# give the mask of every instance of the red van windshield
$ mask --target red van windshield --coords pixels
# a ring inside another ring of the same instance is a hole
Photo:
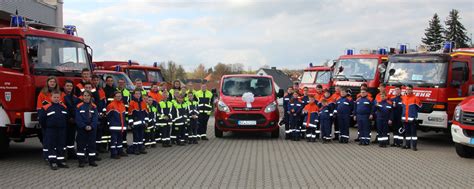
[[[227,96],[242,96],[244,93],[249,92],[253,93],[255,97],[262,96],[268,96],[272,95],[272,82],[270,78],[256,77],[228,77],[223,80],[222,91],[223,94]]]

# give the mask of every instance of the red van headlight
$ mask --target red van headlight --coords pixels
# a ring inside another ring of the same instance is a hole
[[[222,101],[220,99],[217,104],[218,106],[218,110],[224,112],[229,113],[230,111],[229,107]]]
[[[270,113],[275,111],[277,107],[277,105],[276,101],[273,101],[273,102],[266,106],[264,112],[266,113]]]

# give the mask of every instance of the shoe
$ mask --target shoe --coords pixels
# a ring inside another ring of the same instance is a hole
[[[392,147],[396,147],[397,145],[393,143],[394,144],[389,145]]]
[[[64,162],[62,162],[58,164],[58,167],[61,168],[69,168],[69,166]]]
[[[353,141],[358,142],[360,142],[360,140],[361,139],[357,138]]]
[[[412,150],[414,151],[418,151],[417,147],[413,147]]]
[[[370,142],[375,144],[378,143],[378,140],[373,140],[375,141]]]
[[[195,140],[194,139],[193,144],[198,144],[198,142],[199,141]]]
[[[53,170],[57,170],[58,169],[58,165],[55,163],[50,163],[50,168]]]
[[[85,164],[84,162],[79,162],[79,163],[78,167],[81,168],[82,168],[86,165]]]
[[[200,138],[203,140],[210,140],[205,136]]]
[[[97,164],[93,161],[88,163],[90,164],[89,165],[93,167],[97,167],[99,165]]]
[[[406,145],[402,148],[405,149],[410,149],[410,147]]]
[[[146,150],[142,150],[138,152],[141,154],[147,154],[147,151]]]
[[[76,154],[71,152],[72,153],[67,154],[67,159],[76,160],[77,159],[77,155]]]

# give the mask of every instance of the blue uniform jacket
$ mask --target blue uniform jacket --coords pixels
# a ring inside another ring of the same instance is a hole
[[[96,105],[92,103],[79,103],[75,112],[75,117],[76,125],[78,129],[85,129],[86,126],[90,126],[94,129],[96,129],[98,124],[98,111]]]
[[[401,96],[397,96],[393,98],[391,98],[393,109],[392,111],[393,119],[392,121],[401,121],[402,113],[402,101]]]
[[[68,117],[74,119],[75,117],[76,110],[76,106],[80,103],[80,99],[76,97],[73,93],[69,94],[65,94],[64,98],[64,102],[67,108]]]
[[[334,113],[342,115],[350,115],[354,112],[353,111],[354,104],[352,100],[346,97],[341,97],[336,103],[336,108],[334,111]]]
[[[292,101],[294,102],[289,102],[288,106],[287,110],[288,109],[290,116],[293,116],[295,113],[297,116],[302,114],[301,113],[301,112],[304,107],[303,107],[301,102],[297,100]]]
[[[372,114],[373,110],[373,103],[371,100],[366,97],[361,97],[356,101],[354,109],[354,115],[368,115]]]
[[[64,127],[64,129],[67,125],[66,121],[67,121],[68,116],[67,112],[67,108],[64,104],[60,103],[51,103],[46,105],[45,105],[38,111],[39,121],[42,126],[46,128],[59,128]]]
[[[393,120],[393,110],[392,103],[387,100],[383,100],[374,105],[374,109],[376,116],[377,120]]]
[[[320,109],[319,113],[319,117],[320,123],[322,120],[331,121],[332,121],[333,113],[332,107],[327,105],[328,106],[322,106]]]

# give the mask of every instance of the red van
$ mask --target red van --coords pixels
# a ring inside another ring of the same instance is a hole
[[[233,131],[246,132],[271,132],[271,138],[279,138],[279,125],[278,127],[279,115],[277,96],[282,98],[283,94],[282,89],[276,94],[273,78],[270,76],[246,75],[226,75],[221,78],[218,99],[215,107],[215,136],[219,138],[223,136],[223,132]]]

